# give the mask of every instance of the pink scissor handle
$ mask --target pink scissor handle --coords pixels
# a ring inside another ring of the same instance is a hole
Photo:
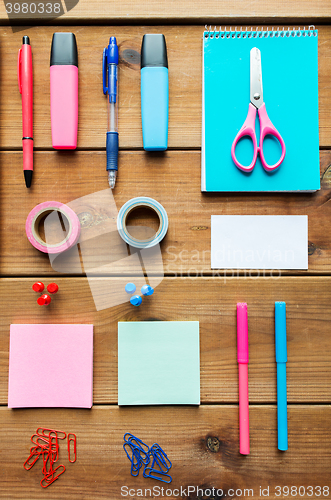
[[[285,157],[286,149],[284,141],[282,137],[269,119],[264,102],[258,111],[260,122],[260,142],[258,150],[259,150],[262,165],[266,171],[271,172],[277,169],[283,161]],[[281,156],[277,163],[273,165],[268,165],[265,160],[263,152],[263,141],[267,135],[274,136],[279,142],[281,146],[282,151]]]
[[[236,166],[240,169],[245,172],[251,172],[253,169],[256,162],[258,151],[257,141],[255,131],[256,109],[250,102],[247,116],[245,121],[242,127],[239,131],[232,145],[231,150],[231,155],[234,162]],[[245,166],[239,163],[235,155],[235,149],[237,144],[241,138],[245,137],[246,135],[252,139],[254,151],[253,156],[253,160],[249,166]]]

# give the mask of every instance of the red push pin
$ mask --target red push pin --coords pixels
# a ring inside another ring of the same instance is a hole
[[[44,294],[37,299],[37,303],[41,306],[45,305],[47,306],[49,305],[51,301],[51,297],[49,295],[45,294]]]
[[[36,292],[41,292],[39,293],[43,292],[44,288],[44,284],[41,282],[37,282],[32,285],[32,289]]]
[[[52,294],[58,293],[57,292],[59,288],[57,284],[56,283],[52,283],[47,286],[47,291]]]

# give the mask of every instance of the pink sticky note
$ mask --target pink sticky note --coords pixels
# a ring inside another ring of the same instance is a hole
[[[93,403],[93,325],[69,324],[12,324],[10,328],[9,386],[8,393],[8,408],[37,407],[62,407],[91,408]]]

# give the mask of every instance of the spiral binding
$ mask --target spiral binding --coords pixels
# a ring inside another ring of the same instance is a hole
[[[253,27],[244,29],[241,26],[239,31],[236,26],[233,30],[231,26],[227,31],[225,26],[223,31],[221,25],[218,31],[216,25],[213,31],[211,26],[205,25],[204,38],[208,39],[219,38],[257,38],[276,37],[304,36],[315,36],[316,38],[318,32],[313,25],[308,26],[308,28],[304,27],[303,29],[299,28],[284,28],[276,27],[276,29],[272,28],[270,31],[268,26],[265,31],[263,27],[261,29],[257,28],[253,29]]]

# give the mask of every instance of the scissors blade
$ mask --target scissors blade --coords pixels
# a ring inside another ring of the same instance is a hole
[[[260,50],[255,47],[250,50],[250,101],[256,108],[260,108],[263,103],[263,96],[262,77],[261,54]]]

